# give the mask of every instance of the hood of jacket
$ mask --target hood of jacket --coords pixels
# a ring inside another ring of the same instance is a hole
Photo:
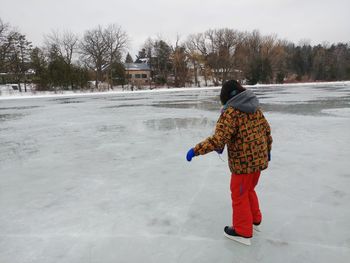
[[[242,92],[233,97],[224,105],[223,110],[225,110],[229,107],[232,107],[246,113],[255,113],[257,110],[259,106],[259,102],[257,97],[256,96],[253,92],[249,90],[246,90]]]

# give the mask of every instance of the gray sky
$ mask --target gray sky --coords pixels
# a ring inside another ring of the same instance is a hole
[[[129,48],[134,56],[136,52],[148,37],[154,37],[161,36],[171,41],[175,40],[178,33],[183,41],[188,34],[203,32],[210,28],[218,28],[227,27],[244,31],[251,31],[257,28],[263,34],[276,34],[280,38],[289,40],[297,43],[301,40],[310,40],[311,44],[327,42],[333,43],[350,41],[350,0],[218,0],[146,0],[142,1],[118,0],[0,0],[0,18],[5,22],[17,27],[35,45],[41,45],[43,41],[43,35],[49,33],[53,30],[67,30],[77,33],[82,36],[85,30],[94,28],[98,25],[107,25],[113,23],[120,25],[128,34],[131,40]]]

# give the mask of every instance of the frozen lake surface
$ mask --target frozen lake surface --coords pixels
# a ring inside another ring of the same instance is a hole
[[[246,247],[223,237],[223,227],[231,222],[231,209],[229,183],[230,179],[225,150],[221,160],[216,153],[196,158],[189,164],[184,158],[187,150],[211,134],[219,114],[218,89],[165,92],[0,100],[0,263],[100,262],[199,262],[285,262],[350,262],[350,171],[349,167],[350,147],[350,83],[303,86],[277,86],[253,88],[271,125],[274,141],[270,166],[262,175],[257,189],[263,214],[263,232],[253,235],[252,246]]]

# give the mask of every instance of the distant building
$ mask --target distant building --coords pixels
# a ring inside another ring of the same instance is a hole
[[[129,83],[133,85],[138,86],[146,85],[150,84],[151,76],[151,71],[150,66],[146,63],[125,63],[124,65],[125,69],[126,77]]]

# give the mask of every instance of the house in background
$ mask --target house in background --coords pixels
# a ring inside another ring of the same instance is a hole
[[[151,81],[151,70],[150,66],[146,63],[124,63],[126,77],[130,85],[137,86],[149,85]]]

